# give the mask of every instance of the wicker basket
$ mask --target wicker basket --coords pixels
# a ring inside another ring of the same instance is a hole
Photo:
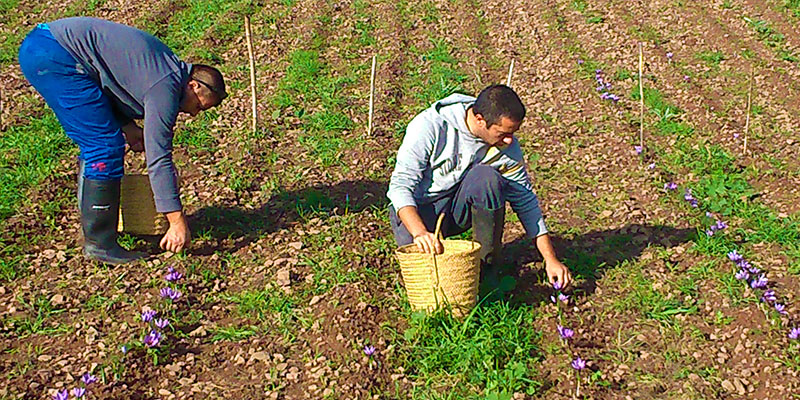
[[[457,240],[441,240],[444,247],[444,253],[437,255],[422,253],[415,244],[403,246],[396,250],[396,256],[400,265],[403,279],[412,309],[431,311],[448,306],[455,317],[462,317],[469,313],[477,302],[480,273],[479,243],[473,241]],[[436,237],[440,237],[440,230],[443,215],[440,215],[435,232]]]
[[[150,185],[148,174],[133,174],[131,175],[124,175],[122,179],[120,193],[120,214],[119,218],[118,231],[139,235],[159,235],[166,232],[167,225],[165,217],[156,211],[153,195]]]

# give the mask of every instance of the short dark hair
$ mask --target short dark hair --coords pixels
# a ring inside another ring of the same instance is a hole
[[[228,96],[228,95],[225,89],[225,84],[223,76],[219,70],[210,66],[202,64],[193,64],[190,74],[191,79],[199,82],[205,86],[213,93],[217,96],[219,103]]]
[[[504,116],[516,122],[522,122],[526,114],[526,110],[519,97],[510,87],[502,84],[494,84],[482,90],[478,96],[473,106],[473,113],[482,115],[487,124],[487,128],[499,123]]]

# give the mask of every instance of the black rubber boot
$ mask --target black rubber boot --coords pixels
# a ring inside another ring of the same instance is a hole
[[[144,253],[127,251],[117,243],[117,229],[119,216],[120,194],[120,180],[111,180],[107,181],[84,179],[81,194],[81,219],[85,242],[83,252],[86,257],[106,263],[118,265],[132,262],[145,257]]]
[[[492,290],[499,286],[499,269],[502,262],[502,238],[504,226],[505,210],[504,208],[493,210],[489,210],[476,207],[472,207],[472,226],[474,239],[481,244],[481,249],[480,253],[481,263],[482,286],[487,290]]]

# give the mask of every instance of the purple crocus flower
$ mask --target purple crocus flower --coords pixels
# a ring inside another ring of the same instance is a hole
[[[733,136],[734,139],[738,139],[740,135],[738,134],[740,133],[734,133]]]
[[[123,345],[121,346],[120,347],[120,351],[124,354],[126,354],[128,350],[127,347],[128,346]]]
[[[161,333],[157,332],[158,331],[152,330],[144,339],[144,344],[151,348],[157,346],[162,338],[162,337]]]
[[[798,340],[796,339],[800,338],[800,327],[796,327],[792,329],[788,335],[789,338],[793,340]]]
[[[582,358],[578,357],[576,359],[572,361],[571,365],[575,370],[579,371],[585,369],[586,365],[586,361],[581,359]]]
[[[161,297],[166,298],[168,298],[174,301],[175,300],[179,299],[182,295],[180,291],[173,289],[169,287],[166,287],[161,289],[160,293]]]
[[[687,75],[684,76],[684,81],[687,82],[691,81],[690,80],[690,77]]]
[[[176,282],[182,278],[183,274],[177,271],[172,267],[168,267],[168,273],[169,274],[165,275],[165,280],[169,282]]]
[[[56,392],[56,393],[53,397],[54,400],[67,400],[69,395],[68,391],[65,388],[64,390]]]
[[[155,326],[161,329],[163,329],[169,325],[169,321],[166,319],[156,319],[154,323],[155,323]]]
[[[618,102],[620,99],[620,97],[618,95],[614,94],[609,94],[608,99],[614,101],[614,102]]]
[[[666,54],[667,58],[671,61],[673,57],[673,53],[671,52],[667,52]]]
[[[760,274],[757,279],[753,279],[750,283],[751,288],[755,289],[759,289],[767,287],[768,281],[764,274]]]
[[[634,146],[634,148],[637,155],[641,154],[643,150],[643,147],[638,145]]]
[[[766,302],[775,302],[777,299],[775,292],[771,289],[770,289],[768,290],[767,290],[762,294],[761,301]]]
[[[557,325],[557,329],[561,338],[564,339],[568,339],[573,337],[574,336],[574,332],[572,329],[564,327],[560,325]]]
[[[71,392],[72,394],[75,398],[81,398],[85,395],[86,391],[86,389],[82,387],[75,387],[77,388],[73,388]]]
[[[157,312],[154,310],[146,310],[141,313],[141,318],[143,322],[149,322],[156,316]]]
[[[787,315],[788,313],[785,308],[786,308],[784,304],[779,303],[775,303],[774,306],[775,310],[779,313],[783,315]]]
[[[605,82],[604,86],[606,90],[611,90],[612,86],[610,82]]]
[[[554,281],[553,284],[553,289],[557,291],[562,289],[562,286],[560,282],[558,281]]]
[[[727,228],[729,226],[724,221],[718,220],[717,220],[715,225],[714,226],[716,230],[722,230]]]
[[[372,356],[375,352],[376,351],[375,347],[370,345],[366,345],[363,349],[364,354],[368,356]]]
[[[584,63],[584,60],[580,59],[578,59],[577,62],[580,66],[581,65]]]
[[[673,182],[669,182],[664,185],[664,189],[667,190],[676,190],[678,186],[677,184]]]
[[[737,263],[741,260],[743,260],[743,258],[736,250],[730,251],[732,252],[727,253],[728,258],[732,261]]]
[[[710,237],[711,236],[713,236],[714,232],[714,230],[713,229],[709,229],[704,232]]]
[[[690,189],[686,189],[684,194],[684,198],[686,201],[690,201],[695,198],[692,196],[691,191]]]
[[[749,279],[750,275],[746,270],[741,270],[735,274],[735,278],[739,280],[745,280]]]
[[[99,379],[95,376],[90,374],[91,373],[86,373],[82,376],[81,380],[85,385],[89,385],[97,382],[98,380]]]
[[[558,300],[562,301],[564,303],[568,303],[570,297],[562,293],[561,292],[558,296]]]
[[[652,170],[653,169],[657,166],[656,165],[655,163],[652,163],[648,165],[647,168],[648,169]]]

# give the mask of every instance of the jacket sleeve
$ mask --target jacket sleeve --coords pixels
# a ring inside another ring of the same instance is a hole
[[[149,89],[145,96],[144,103],[144,139],[148,173],[157,211],[163,213],[181,210],[182,206],[179,193],[177,172],[172,159],[173,141],[173,131],[178,113],[182,89],[179,79],[170,75],[161,80]]]
[[[434,149],[436,133],[436,126],[427,119],[427,111],[416,116],[408,125],[404,139],[397,154],[396,165],[390,180],[387,196],[396,210],[409,206],[417,206],[414,196],[424,175],[429,168],[431,155]]]
[[[540,208],[538,198],[533,191],[528,174],[525,167],[522,151],[516,138],[507,148],[499,150],[495,146],[488,151],[483,163],[495,167],[507,181],[506,198],[519,218],[528,236],[533,238],[548,233],[542,212]]]

